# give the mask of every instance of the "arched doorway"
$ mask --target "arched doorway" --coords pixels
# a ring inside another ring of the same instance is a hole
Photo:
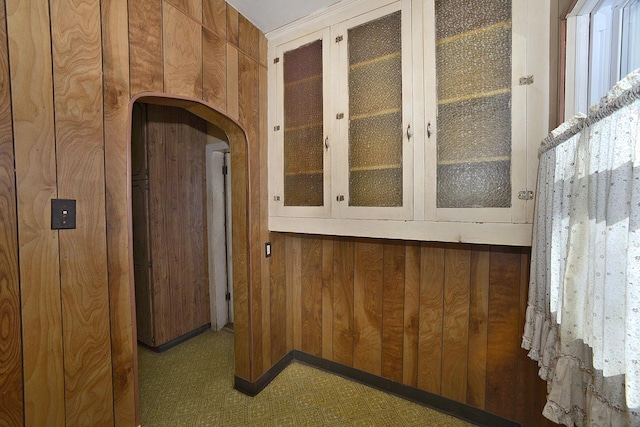
[[[223,131],[228,140],[230,155],[230,165],[233,172],[231,184],[231,199],[232,247],[233,291],[234,295],[233,308],[235,320],[234,333],[236,368],[238,364],[238,354],[247,359],[249,352],[249,317],[248,302],[251,279],[251,260],[249,251],[251,230],[250,216],[251,202],[250,198],[249,155],[246,133],[237,122],[200,100],[158,93],[140,93],[130,100],[128,136],[129,142],[129,150],[127,154],[128,168],[127,174],[129,193],[131,189],[131,121],[133,106],[136,102],[140,103],[181,108],[191,113]],[[129,208],[129,243],[133,241],[131,202],[131,192],[128,196]],[[130,282],[132,295],[134,295],[133,267],[131,270]],[[129,253],[130,265],[133,265],[133,245],[130,244]],[[132,315],[135,323],[135,301],[132,297]],[[135,388],[136,397],[138,395],[137,370],[134,375],[136,383]],[[136,328],[134,323],[133,338],[135,347]],[[139,420],[139,408],[136,402],[137,419]],[[134,357],[138,358],[135,350]]]

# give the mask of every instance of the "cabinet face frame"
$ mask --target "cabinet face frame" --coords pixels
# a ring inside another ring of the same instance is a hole
[[[280,60],[273,68],[276,101],[272,119],[271,137],[269,146],[270,156],[270,163],[278,173],[271,173],[269,179],[271,191],[270,196],[271,215],[302,217],[329,217],[331,213],[331,154],[333,141],[331,123],[329,114],[330,110],[330,64],[329,60],[331,47],[329,41],[330,31],[328,27],[277,46],[274,56]],[[323,206],[285,206],[284,181],[284,85],[283,66],[285,53],[319,40],[322,42],[323,94],[323,137],[330,148],[323,150]]]
[[[536,66],[536,62],[549,63],[540,60],[539,53],[532,50],[528,41],[533,31],[540,31],[548,27],[548,15],[541,12],[529,13],[529,0],[513,0],[511,23],[512,27],[511,88],[511,207],[499,208],[437,208],[437,201],[437,110],[436,42],[435,31],[435,0],[425,0],[423,16],[424,28],[424,39],[425,123],[430,126],[431,136],[425,138],[425,171],[434,171],[425,175],[425,219],[436,221],[514,223],[523,223],[530,222],[532,217],[529,213],[533,208],[533,201],[518,199],[520,191],[535,189],[535,168],[530,167],[532,150],[535,157],[533,161],[537,165],[537,143],[530,141],[528,117],[531,113],[528,98],[533,91],[546,92],[548,87],[545,67]],[[519,79],[528,75],[534,75],[534,85],[519,85]],[[541,141],[547,133],[537,134],[537,141]],[[533,150],[526,147],[535,146]]]

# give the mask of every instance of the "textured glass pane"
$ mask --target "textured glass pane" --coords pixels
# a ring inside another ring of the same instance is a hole
[[[390,207],[402,206],[402,170],[398,168],[390,169],[378,169],[355,170],[350,172],[350,200],[349,202],[351,206],[367,206]],[[382,193],[385,197],[380,197]]]
[[[348,33],[349,79],[349,180],[350,206],[402,206],[402,72],[401,49],[401,16],[399,11],[384,17],[350,29]]]
[[[439,40],[465,33],[502,22],[511,20],[512,0],[436,0],[436,38]]]
[[[510,168],[511,150],[511,1],[488,1],[436,0],[436,63],[438,110],[438,139],[437,206],[441,208],[466,207],[510,207],[511,181]]]
[[[322,42],[319,40],[312,43],[287,52],[283,56],[284,104],[284,206],[323,206],[323,105]]]
[[[450,104],[442,104],[438,106],[438,162],[453,162],[476,161],[483,158],[505,157],[509,158],[511,153],[511,137],[510,126],[504,126],[504,122],[510,123],[511,117],[510,94],[503,95],[480,99],[473,99]],[[464,122],[464,126],[459,125]]]
[[[350,157],[350,163],[351,169],[355,169],[364,167],[373,168],[377,166],[387,166],[392,165],[398,168],[402,168],[402,147],[398,140],[402,138],[401,118],[399,112],[386,115],[364,118],[360,120],[352,121],[349,131],[351,144]]]
[[[438,207],[457,208],[509,207],[511,202],[510,173],[510,162],[505,161],[501,162],[467,163],[444,165],[438,165],[438,174],[437,203]]]
[[[288,206],[323,206],[323,178],[321,174],[309,174],[307,175],[289,175],[285,176],[285,189],[289,189],[289,195],[285,200]],[[301,189],[302,187],[306,191],[290,191],[292,190]]]

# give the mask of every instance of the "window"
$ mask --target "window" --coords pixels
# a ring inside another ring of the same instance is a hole
[[[565,118],[571,117],[579,112],[586,113],[589,106],[594,104],[619,80],[640,66],[640,0],[579,0],[567,18],[567,57],[565,107]]]

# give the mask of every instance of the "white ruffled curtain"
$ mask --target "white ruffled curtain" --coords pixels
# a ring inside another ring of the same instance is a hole
[[[543,141],[539,169],[532,252],[531,278],[527,314],[522,346],[529,351],[529,357],[538,362],[540,377],[548,382],[548,398],[543,413],[549,420],[569,426],[640,426],[640,75],[640,70],[636,70],[616,85],[586,116],[576,117],[556,129]]]

